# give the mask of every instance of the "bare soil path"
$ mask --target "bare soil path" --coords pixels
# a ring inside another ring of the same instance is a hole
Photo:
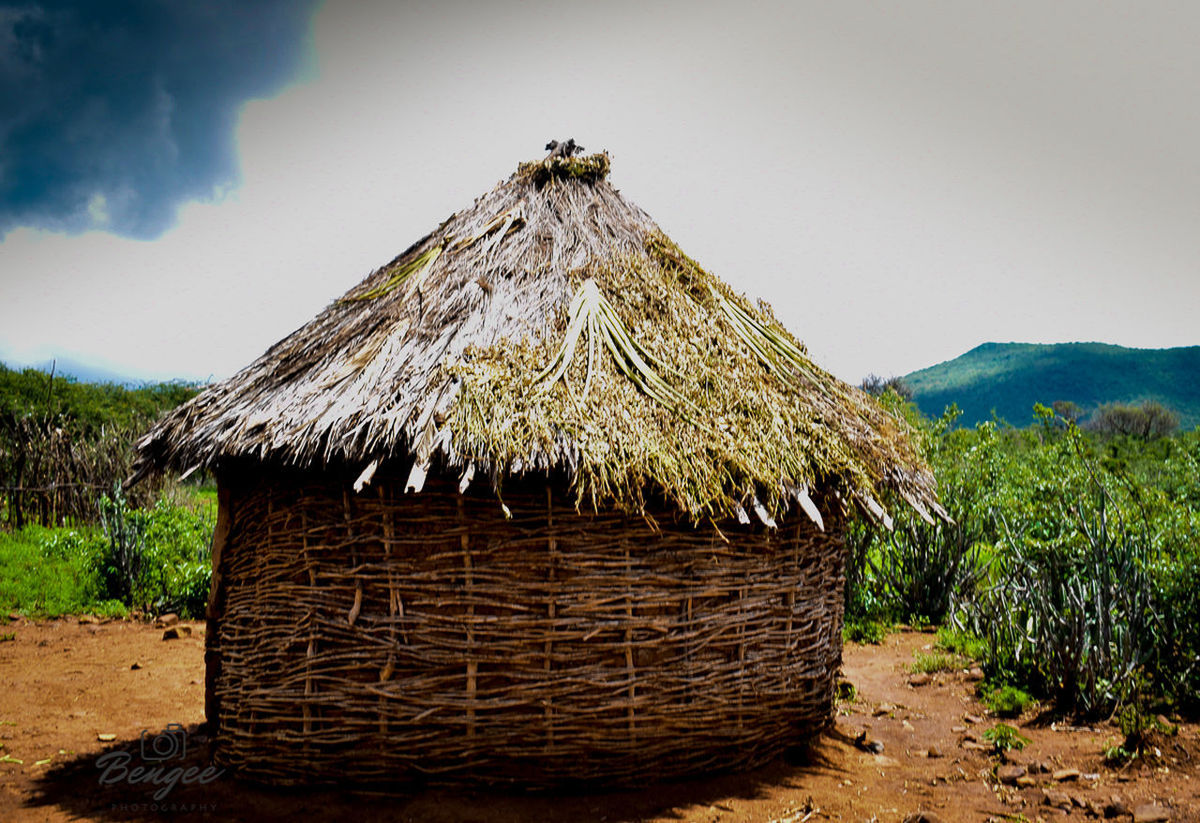
[[[184,728],[185,757],[170,762],[200,771],[206,766],[207,744],[197,729],[203,718],[203,625],[189,622],[190,636],[164,642],[163,630],[135,622],[82,623],[75,618],[44,622],[16,621],[0,627],[0,821],[293,820],[534,821],[671,821],[758,821],[776,823],[828,820],[898,822],[922,810],[942,821],[1078,821],[1100,819],[1133,820],[1133,810],[1152,804],[1171,821],[1200,821],[1200,729],[1190,723],[1160,741],[1161,759],[1120,770],[1105,767],[1101,751],[1121,738],[1113,726],[1076,729],[1024,720],[1020,731],[1033,742],[1008,762],[986,750],[981,732],[996,723],[974,697],[974,683],[963,673],[937,674],[925,685],[911,685],[907,668],[916,652],[932,643],[933,635],[911,632],[893,635],[881,646],[846,646],[844,673],[857,690],[857,699],[842,704],[836,725],[809,749],[749,774],[725,775],[632,791],[545,796],[437,789],[388,798],[321,790],[283,792],[254,786],[223,776],[205,784],[177,785],[156,801],[158,786],[128,782],[116,768],[107,772],[95,762],[109,752],[109,765],[128,755],[129,769],[141,763],[142,730],[149,730],[149,743],[172,722]],[[1014,783],[1001,783],[997,770]]]

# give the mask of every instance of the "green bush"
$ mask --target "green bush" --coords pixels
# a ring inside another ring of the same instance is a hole
[[[882,621],[867,619],[847,620],[843,630],[843,637],[846,641],[861,644],[879,645],[885,640],[891,630],[891,626]]]
[[[93,572],[93,559],[104,537],[94,530],[47,529],[39,526],[27,526],[19,531],[8,533],[0,532],[0,611],[17,610],[30,616],[50,617],[93,610],[97,592]]]
[[[1019,688],[1009,685],[1003,685],[983,691],[982,702],[996,716],[1009,718],[1018,717],[1035,704],[1036,700],[1026,692]]]

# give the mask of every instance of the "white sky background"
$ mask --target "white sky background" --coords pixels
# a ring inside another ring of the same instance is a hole
[[[220,378],[237,370],[363,277],[541,152],[547,139],[571,137],[614,158],[610,179],[702,265],[752,297],[766,298],[822,365],[853,383],[868,373],[901,374],[954,357],[984,341],[1102,341],[1147,348],[1198,344],[1200,293],[1200,8],[1190,4],[1074,2],[462,3],[405,4],[333,0],[314,19],[315,62],[305,78],[276,97],[246,105],[238,132],[243,182],[216,201],[185,206],[177,226],[153,242],[126,240],[96,230],[76,237],[19,228],[0,244],[0,352],[17,361],[72,354],[143,378]]]

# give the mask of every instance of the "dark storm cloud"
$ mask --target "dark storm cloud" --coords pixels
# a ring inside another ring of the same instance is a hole
[[[210,198],[222,186],[235,183],[238,172],[234,132],[240,106],[245,100],[272,95],[295,76],[305,57],[315,0],[135,0],[123,2],[0,2],[0,238],[18,225],[70,232],[96,227],[136,238],[154,238],[173,224],[178,206],[189,200]]]

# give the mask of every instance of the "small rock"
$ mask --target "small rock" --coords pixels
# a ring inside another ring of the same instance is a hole
[[[1153,803],[1136,806],[1133,811],[1133,819],[1134,823],[1167,823],[1171,818],[1168,810]]]
[[[1052,773],[1052,779],[1059,782],[1073,781],[1077,780],[1080,776],[1079,770],[1071,768],[1064,769],[1060,769]]]
[[[873,716],[878,717],[893,713],[897,707],[889,703],[884,702],[878,705],[873,712]]]
[[[1168,731],[1173,729],[1175,724],[1171,723],[1167,717],[1161,714],[1155,716],[1156,723]]]
[[[1087,801],[1082,797],[1078,795],[1071,795],[1071,799],[1075,806],[1082,809],[1087,809]]]
[[[167,640],[178,639],[182,637],[190,636],[192,632],[191,627],[184,625],[170,627],[164,631],[162,639]]]
[[[902,728],[906,731],[911,732],[916,731],[912,725],[907,719],[902,722]]]
[[[1027,773],[1026,769],[1023,765],[1008,764],[997,767],[995,774],[998,782],[1008,785],[1016,785],[1019,778],[1024,777]]]
[[[1036,773],[1050,774],[1053,770],[1049,763],[1045,761],[1038,761],[1030,770]]]
[[[1092,782],[1099,781],[1101,777],[1099,773],[1085,773],[1081,775],[1081,780]]]
[[[1027,775],[1017,778],[1016,785],[1023,788],[1029,788],[1037,785],[1037,779]]]
[[[1027,760],[1018,751],[1011,749],[1001,751],[1001,757],[1004,762],[1014,764],[1023,765],[1027,766],[1028,764]]]
[[[136,660],[135,662],[131,664],[130,669],[133,670],[139,670],[143,668],[142,664]]]
[[[1058,808],[1069,808],[1073,805],[1070,796],[1061,791],[1050,789],[1043,789],[1044,798],[1043,804]]]
[[[93,615],[85,614],[78,617],[78,623],[82,625],[89,624],[96,624],[100,621]]]
[[[936,745],[931,745],[927,751],[926,756],[930,758],[939,758],[944,756],[940,748]]]
[[[1103,813],[1106,818],[1112,818],[1130,814],[1129,808],[1120,795],[1113,794],[1110,798],[1109,802],[1104,805]]]
[[[1104,817],[1104,806],[1097,801],[1089,799],[1087,802],[1088,813],[1093,816],[1098,817]]]
[[[942,818],[934,813],[927,811],[919,811],[908,815],[904,819],[904,823],[942,823]]]
[[[10,621],[16,621],[20,619],[21,615],[15,611],[10,611],[7,616]]]
[[[980,724],[984,721],[981,717],[970,714],[963,714],[963,720],[970,724]]]
[[[179,623],[179,616],[175,613],[168,613],[158,617],[155,622],[155,626],[159,628],[164,628],[176,625]]]
[[[961,748],[978,751],[985,751],[989,752],[993,750],[993,746],[968,740],[964,740],[961,744]]]
[[[969,681],[980,681],[984,679],[985,675],[982,669],[978,667],[972,667],[966,672],[965,679]]]
[[[964,741],[978,742],[978,737],[974,733],[970,732],[966,732],[963,736]]]
[[[97,736],[98,741],[103,742],[111,742],[116,740],[116,734],[110,733],[99,733]]]
[[[921,672],[912,674],[908,679],[909,685],[916,687],[924,686],[928,684],[932,681],[932,677],[927,673]]]

